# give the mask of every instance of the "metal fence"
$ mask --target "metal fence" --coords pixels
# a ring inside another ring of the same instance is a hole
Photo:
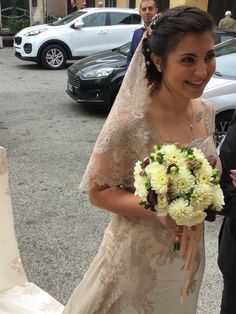
[[[23,28],[29,25],[30,18],[29,11],[29,0],[0,0],[1,4],[1,18],[2,28],[3,30],[7,30],[13,33],[14,33]]]

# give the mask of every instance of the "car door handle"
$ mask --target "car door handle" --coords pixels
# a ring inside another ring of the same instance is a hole
[[[107,34],[107,32],[103,30],[104,31],[99,31],[98,34]]]

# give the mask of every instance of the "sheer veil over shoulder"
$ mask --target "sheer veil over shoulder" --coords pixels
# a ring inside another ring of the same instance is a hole
[[[144,147],[146,147],[149,136],[145,116],[150,100],[150,90],[146,76],[146,71],[144,59],[142,52],[142,44],[140,43],[130,64],[118,94],[107,119],[97,140],[86,171],[80,186],[81,190],[90,190],[94,181],[101,185],[106,184],[112,187],[123,185],[129,187],[133,187],[133,166],[140,154],[145,155]]]

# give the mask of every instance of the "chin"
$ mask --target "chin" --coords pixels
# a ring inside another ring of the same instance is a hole
[[[191,88],[191,90],[189,94],[190,96],[191,94],[191,98],[196,98],[200,97],[203,93],[204,89],[206,85],[207,84],[203,84],[205,85],[197,88]]]

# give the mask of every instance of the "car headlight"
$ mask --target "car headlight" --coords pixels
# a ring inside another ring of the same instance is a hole
[[[35,36],[47,30],[47,28],[41,28],[43,29],[39,29],[31,31],[30,31],[24,34],[24,36]]]
[[[110,75],[113,71],[115,69],[107,67],[106,68],[102,68],[97,70],[89,71],[82,74],[82,77],[85,78],[95,78],[106,77]]]

